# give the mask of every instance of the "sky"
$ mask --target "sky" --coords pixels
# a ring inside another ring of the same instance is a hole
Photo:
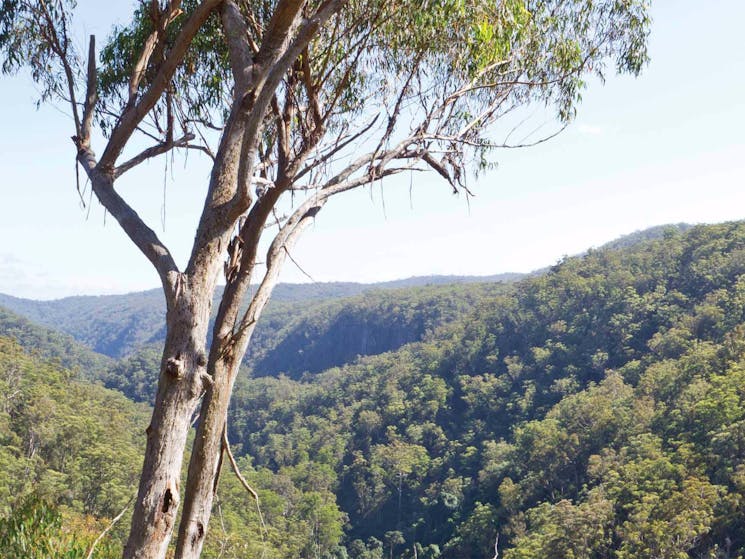
[[[537,147],[497,152],[498,168],[470,181],[473,199],[452,195],[449,188],[432,173],[394,180],[332,199],[292,253],[302,271],[288,261],[281,279],[288,282],[325,281],[373,282],[430,274],[483,275],[534,270],[634,231],[665,223],[712,223],[745,218],[745,53],[741,40],[745,8],[743,0],[657,0],[652,7],[651,61],[639,78],[610,76],[606,83],[591,82],[583,97],[576,121],[555,139]],[[35,106],[38,95],[27,75],[0,79],[0,293],[36,299],[128,292],[158,287],[158,277],[148,263],[96,201],[83,207],[76,191],[71,121],[60,106]],[[163,160],[151,162],[122,179],[117,188],[167,244],[181,266],[188,256],[209,170],[197,157],[165,170]],[[112,23],[123,23],[129,2],[110,2],[111,9],[101,14],[93,0],[79,2],[85,18],[79,29],[81,43],[90,32],[103,38]]]

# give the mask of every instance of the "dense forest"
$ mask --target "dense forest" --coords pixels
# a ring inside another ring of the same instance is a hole
[[[212,558],[492,558],[498,543],[499,558],[674,559],[687,558],[736,559],[745,553],[745,222],[657,229],[563,260],[543,273],[514,282],[423,286],[278,301],[239,380],[231,408],[229,437],[241,471],[260,497],[259,507],[224,463],[204,556]],[[13,557],[21,545],[54,548],[60,557],[85,557],[83,551],[133,495],[158,359],[158,340],[133,327],[130,347],[118,361],[96,356],[78,342],[97,348],[97,341],[82,335],[75,341],[4,312],[0,348],[0,456],[5,474],[0,489],[0,556]],[[116,526],[97,548],[96,558],[115,557],[123,535]],[[49,524],[41,535],[20,542],[18,525],[41,525]]]

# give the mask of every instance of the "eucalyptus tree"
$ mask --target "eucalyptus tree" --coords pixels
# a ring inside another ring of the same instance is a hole
[[[572,119],[587,75],[603,76],[608,68],[637,74],[645,62],[649,21],[647,0],[142,0],[133,7],[131,22],[114,30],[99,51],[92,36],[86,54],[75,49],[75,0],[2,0],[0,11],[0,50],[5,73],[28,67],[45,100],[64,105],[73,117],[75,158],[97,198],[158,272],[167,303],[167,328],[156,400],[150,424],[139,490],[124,557],[164,558],[182,505],[175,557],[192,558],[201,554],[226,441],[226,412],[239,365],[283,264],[301,234],[332,196],[405,172],[434,171],[453,192],[468,195],[465,179],[469,166],[486,164],[492,151],[509,144],[493,140],[493,126],[511,112],[537,102],[555,110],[558,128]],[[166,246],[116,189],[117,180],[138,165],[176,150],[194,150],[211,160],[212,171],[205,185],[205,200],[188,263],[180,268]],[[181,465],[194,413],[200,416],[184,489],[180,487]],[[226,283],[210,340],[208,331],[213,293],[221,275]],[[268,235],[269,243],[263,259],[259,253],[260,240]]]

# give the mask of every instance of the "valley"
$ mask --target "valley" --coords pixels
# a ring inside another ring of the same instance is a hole
[[[243,365],[229,411],[228,439],[243,474],[259,495],[261,511],[224,463],[214,518],[207,535],[204,557],[328,558],[351,559],[492,557],[497,538],[500,558],[513,559],[544,557],[628,558],[687,557],[736,558],[745,552],[745,222],[702,226],[669,226],[635,234],[525,277],[413,279],[402,285],[319,284],[279,286]],[[155,291],[129,295],[40,302],[3,297],[0,304],[0,393],[5,394],[0,417],[0,455],[5,473],[0,494],[0,546],[5,525],[48,506],[51,538],[83,548],[128,502],[135,487],[149,409],[159,368],[163,305]],[[120,554],[127,523],[124,519],[95,556],[114,557]]]

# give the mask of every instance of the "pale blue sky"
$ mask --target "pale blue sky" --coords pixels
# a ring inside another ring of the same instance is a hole
[[[324,209],[293,255],[315,280],[376,281],[426,274],[489,274],[511,271],[528,271],[641,228],[667,222],[715,222],[745,218],[745,56],[742,41],[745,4],[742,0],[658,0],[653,7],[652,61],[639,79],[611,77],[604,86],[594,82],[585,93],[577,121],[561,136],[536,148],[498,153],[499,168],[470,184],[476,195],[469,206],[431,175],[417,175],[409,197],[409,178],[384,184],[385,212],[378,187],[338,197]],[[31,298],[125,292],[158,286],[157,275],[110,218],[105,226],[103,209],[95,203],[88,218],[76,195],[70,119],[54,106],[35,109],[36,94],[27,77],[0,80],[0,208],[0,292]],[[165,232],[162,225],[164,170],[162,161],[151,163],[121,182],[120,190],[162,236],[180,261],[186,259],[193,236],[193,225],[201,205],[208,168],[193,157],[187,170],[180,165],[167,175]],[[81,27],[81,41],[88,31],[104,36],[109,23],[99,16]],[[291,263],[287,264],[283,281],[308,281]],[[107,17],[125,13],[127,2],[113,3]]]

